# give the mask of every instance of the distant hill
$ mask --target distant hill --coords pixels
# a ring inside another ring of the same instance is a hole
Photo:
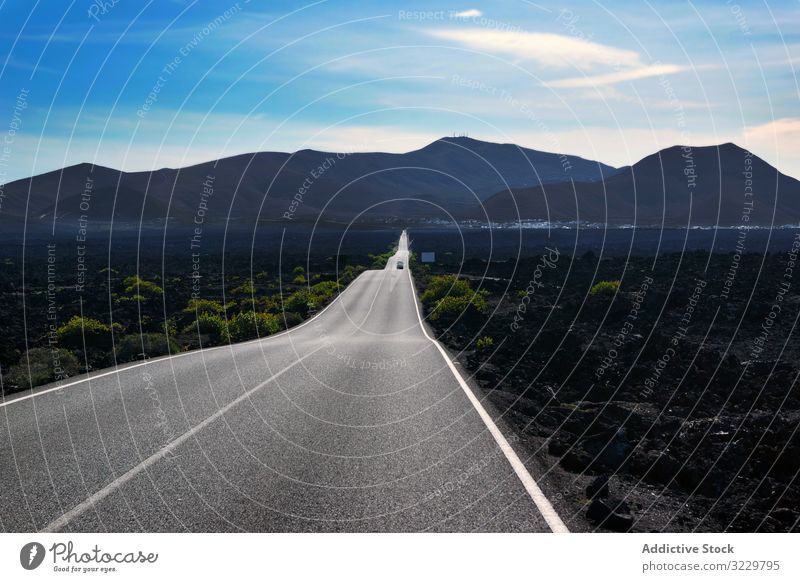
[[[130,228],[141,224],[160,224],[168,219],[176,224],[211,223],[250,228],[258,221],[311,221],[319,219],[347,222],[360,219],[405,219],[410,218],[469,219],[498,222],[524,220],[578,221],[595,223],[682,226],[790,224],[800,222],[800,183],[733,143],[707,147],[671,147],[651,155],[633,165],[619,169],[577,157],[460,137],[442,138],[421,149],[402,154],[378,153],[338,154],[305,149],[294,153],[266,152],[240,155],[182,168],[130,173],[84,163],[7,184],[0,219],[3,225],[21,225],[27,213],[30,226],[55,224],[70,227],[83,215],[91,222],[113,223]],[[745,197],[746,187],[752,187],[753,197]]]
[[[594,181],[613,174],[615,168],[578,157],[526,149],[510,144],[497,144],[466,138],[442,138],[421,149],[403,154],[377,153],[337,154],[304,149],[295,153],[263,152],[235,156],[182,168],[130,173],[85,163],[6,184],[1,217],[17,222],[26,215],[34,222],[68,224],[85,214],[90,221],[134,223],[170,220],[191,224],[203,200],[208,208],[203,217],[206,222],[225,223],[230,218],[235,224],[252,225],[255,220],[281,220],[288,213],[294,220],[324,218],[348,221],[363,212],[375,217],[410,217],[462,215],[477,202],[505,188],[523,188],[565,180]],[[212,194],[204,197],[203,189],[210,176]]]
[[[580,181],[543,184],[537,187],[504,189],[470,210],[465,216],[483,221],[487,215],[495,223],[522,220],[579,221],[615,224],[686,226],[786,225],[800,223],[800,181],[783,174],[763,160],[732,143],[703,147],[671,147],[646,157],[632,166],[623,168],[602,181]]]

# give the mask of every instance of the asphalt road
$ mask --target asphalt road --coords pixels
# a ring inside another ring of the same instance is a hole
[[[0,408],[0,529],[14,531],[565,531],[562,523],[512,449],[445,354],[421,323],[408,265],[407,237],[403,232],[398,251],[384,270],[363,272],[323,313],[289,332],[262,340],[182,354],[111,371],[64,386],[5,401]],[[395,268],[400,259],[406,268]]]

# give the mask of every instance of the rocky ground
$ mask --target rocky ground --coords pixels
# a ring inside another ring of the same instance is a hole
[[[763,255],[708,254],[701,252],[645,257],[604,259],[590,253],[574,258],[550,249],[528,259],[493,263],[468,260],[459,273],[477,290],[485,290],[488,307],[483,314],[472,308],[452,317],[438,317],[431,323],[441,339],[470,371],[499,411],[517,428],[533,452],[568,478],[570,494],[580,501],[584,514],[597,529],[623,531],[797,531],[800,512],[800,391],[796,383],[800,348],[795,327],[800,311],[800,265],[794,266],[796,247],[785,252]],[[416,282],[423,292],[437,274],[456,273],[455,265],[415,266]]]

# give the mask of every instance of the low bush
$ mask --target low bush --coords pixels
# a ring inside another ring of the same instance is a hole
[[[477,340],[476,344],[477,350],[487,350],[493,347],[494,341],[492,337],[488,336],[483,336]]]
[[[313,295],[327,299],[334,295],[339,289],[339,284],[335,281],[325,281],[316,284],[312,286],[310,290]]]
[[[220,314],[201,313],[193,323],[188,326],[185,331],[189,332],[195,331],[202,335],[208,335],[208,345],[218,345],[230,342],[230,337],[228,327],[228,323]]]
[[[590,290],[590,295],[611,295],[615,294],[618,290],[620,286],[620,281],[617,280],[613,281],[601,281],[592,286]]]
[[[287,311],[277,316],[282,328],[287,329],[295,326],[301,323],[304,319],[300,314],[293,312],[289,312]]]
[[[244,296],[251,296],[255,294],[256,290],[252,280],[248,278],[245,282],[231,290],[231,295]]]
[[[310,292],[306,289],[302,289],[288,296],[283,303],[283,310],[294,312],[299,314],[303,317],[306,317],[310,308],[311,298]]]
[[[472,294],[456,296],[449,295],[437,301],[429,316],[430,320],[434,321],[441,320],[447,322],[452,322],[460,317],[471,318],[485,313],[489,310],[484,293],[470,293]]]
[[[466,279],[460,279],[453,275],[443,275],[439,276],[431,276],[425,290],[420,299],[424,305],[432,305],[442,299],[446,296],[455,297],[470,295],[474,293]]]
[[[279,331],[281,327],[279,318],[272,314],[261,313],[250,311],[237,314],[233,317],[229,324],[230,336],[233,341],[244,341],[270,335]]]
[[[25,353],[17,364],[11,367],[3,379],[4,387],[19,390],[30,389],[34,387],[78,374],[81,368],[78,358],[68,350],[61,348],[54,349],[48,348],[32,348]]]
[[[191,299],[183,310],[184,313],[195,314],[200,314],[204,313],[213,314],[222,314],[225,310],[224,306],[217,301],[205,299]]]
[[[127,277],[124,281],[125,289],[125,293],[144,297],[160,297],[164,293],[163,288],[152,282],[143,279],[137,275]]]
[[[485,313],[489,309],[486,300],[487,294],[486,290],[477,292],[472,289],[468,280],[459,278],[454,275],[430,276],[425,289],[420,298],[423,304],[430,308],[429,318],[433,321],[441,320],[451,322],[461,316],[470,317]]]
[[[134,334],[123,336],[117,344],[115,353],[118,362],[127,362],[145,358],[146,357],[154,357],[176,353],[180,351],[178,344],[171,338],[164,334],[158,333],[146,333],[142,334]]]
[[[85,345],[87,349],[95,348],[100,349],[106,349],[111,347],[111,335],[112,327],[100,321],[86,317],[73,316],[68,322],[58,328],[56,332],[59,344],[65,348],[82,351]],[[117,330],[121,329],[116,323],[113,328]]]

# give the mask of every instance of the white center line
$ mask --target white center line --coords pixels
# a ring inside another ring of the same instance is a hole
[[[178,447],[187,441],[237,405],[247,399],[256,392],[298,364],[326,346],[322,345],[282,369],[266,380],[242,394],[234,400],[184,433],[125,473],[117,478],[73,508],[48,524],[42,531],[47,532],[55,532],[63,528],[76,518],[142,472],[169,455]]]

